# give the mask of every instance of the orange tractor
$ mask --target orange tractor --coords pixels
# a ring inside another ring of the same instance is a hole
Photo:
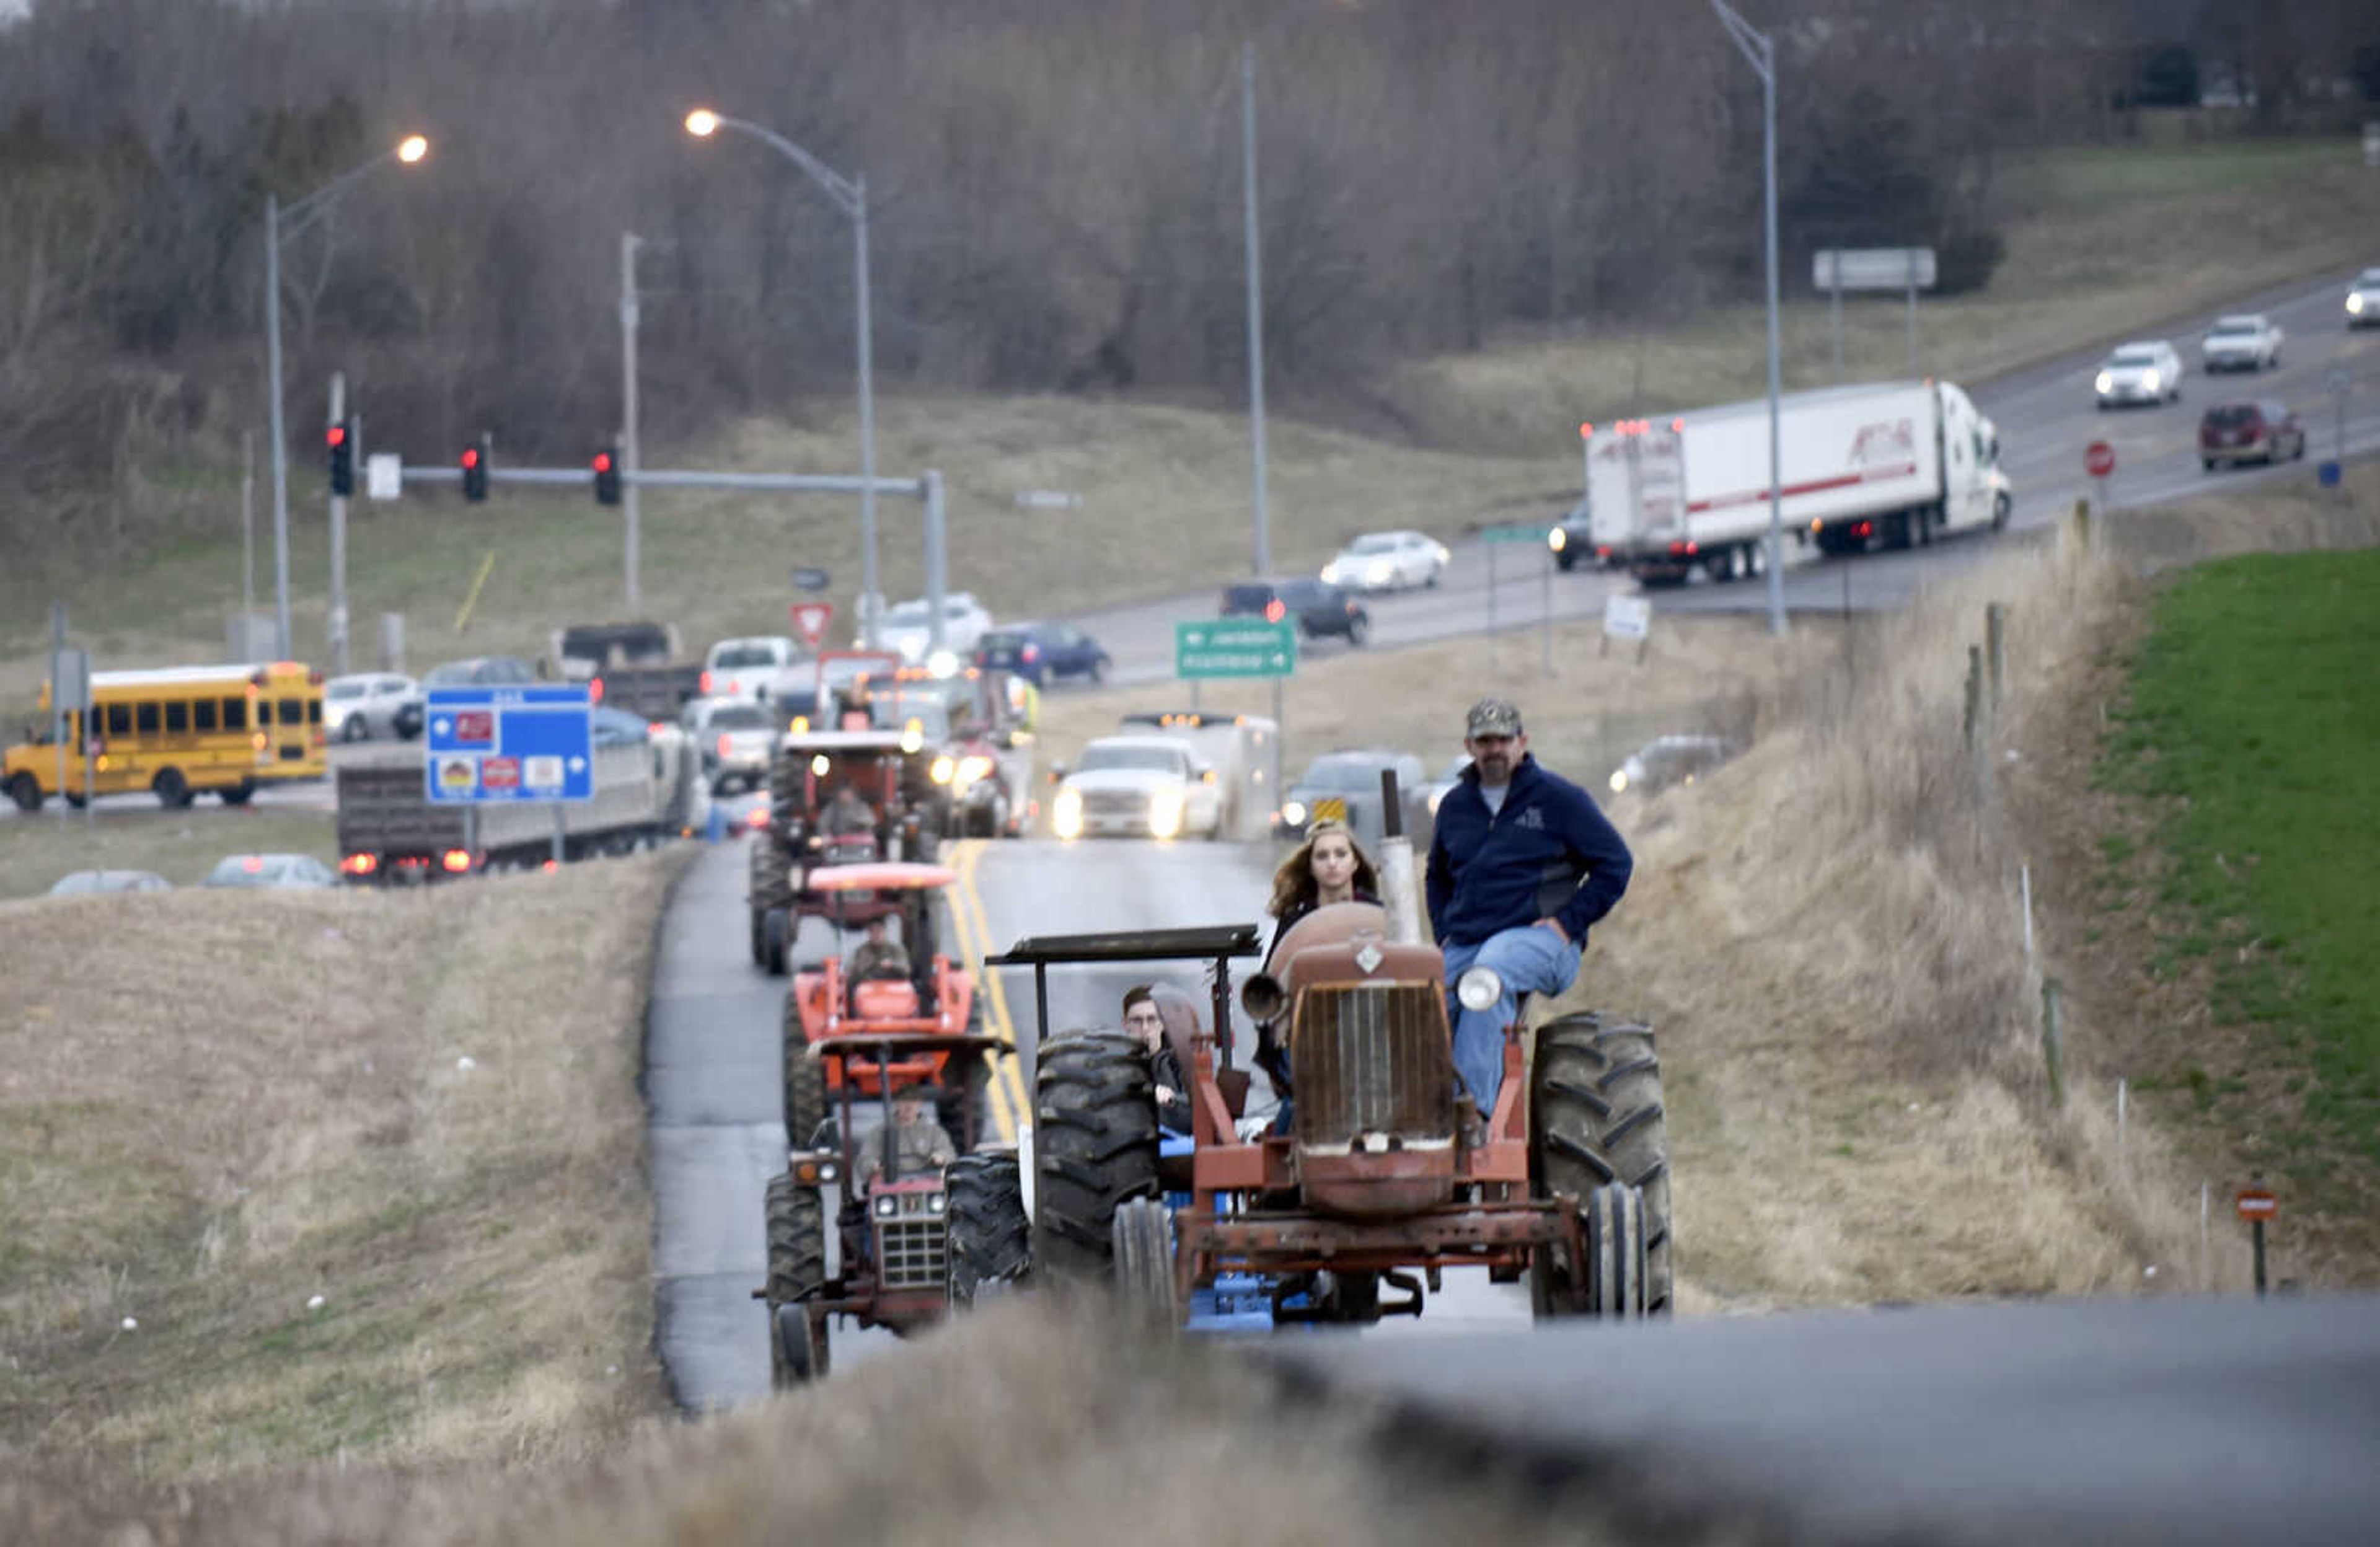
[[[1026,1225],[1014,1153],[982,1151],[989,1057],[1008,1044],[979,1033],[971,981],[934,948],[931,904],[955,874],[935,864],[880,862],[833,867],[813,877],[831,900],[846,894],[889,902],[901,920],[910,967],[905,978],[852,979],[840,956],[797,967],[787,994],[782,1057],[789,1165],[765,1190],[769,1276],[759,1297],[768,1304],[775,1380],[781,1387],[826,1373],[829,1319],[841,1315],[903,1333],[945,1315],[956,1280],[963,1297],[978,1282],[1015,1276],[1026,1264]],[[894,1105],[909,1097],[930,1102],[952,1157],[941,1161],[904,1148]],[[838,1271],[828,1275],[826,1187],[838,1188]]]
[[[1492,1113],[1475,1114],[1455,1076],[1442,956],[1434,946],[1395,941],[1382,907],[1354,903],[1323,907],[1295,924],[1241,994],[1245,1009],[1269,1033],[1281,1029],[1292,1088],[1288,1117],[1269,1127],[1242,1120],[1243,1077],[1229,1070],[1229,962],[1257,954],[1254,926],[1023,940],[999,960],[1035,968],[1038,1002],[1051,964],[1188,959],[1205,962],[1213,1017],[1205,1026],[1169,1020],[1191,1089],[1193,1132],[1186,1157],[1162,1157],[1148,1060],[1132,1038],[1108,1032],[1051,1036],[1045,1023],[1036,1069],[1034,1273],[1111,1281],[1127,1299],[1176,1324],[1213,1297],[1220,1279],[1251,1275],[1269,1287],[1272,1320],[1368,1322],[1389,1314],[1418,1314],[1447,1267],[1485,1266],[1495,1282],[1526,1281],[1536,1317],[1665,1315],[1670,1304],[1670,1188],[1659,1069],[1648,1029],[1573,1014],[1537,1027],[1530,1057],[1518,1022],[1507,1029],[1500,1090]],[[1474,968],[1456,987],[1465,1005],[1492,1005],[1501,990],[1488,969]]]

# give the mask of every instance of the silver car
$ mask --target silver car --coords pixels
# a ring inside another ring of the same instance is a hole
[[[2183,366],[2180,354],[2168,341],[2158,340],[2127,343],[2118,347],[2098,370],[2094,382],[2096,403],[2102,410],[2127,403],[2160,404],[2180,398]]]
[[[171,890],[170,883],[154,872],[123,870],[99,870],[70,872],[55,883],[48,894],[52,896],[130,892],[156,892]]]
[[[2347,324],[2350,328],[2380,325],[2380,267],[2364,270],[2350,286],[2344,302]]]
[[[334,676],[325,686],[324,721],[327,737],[337,741],[360,741],[378,736],[395,736],[395,718],[397,708],[418,690],[414,678],[399,675],[375,673]]]
[[[1451,558],[1449,548],[1418,531],[1403,530],[1361,535],[1322,567],[1320,579],[1346,590],[1371,593],[1438,586]]]
[[[293,853],[230,855],[219,862],[200,884],[209,888],[282,889],[309,889],[335,887],[338,879],[329,865],[310,855]]]
[[[2283,331],[2264,314],[2242,314],[2221,317],[2201,340],[2202,366],[2205,372],[2240,371],[2258,372],[2280,366]]]

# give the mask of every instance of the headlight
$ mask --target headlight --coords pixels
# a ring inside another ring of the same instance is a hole
[[[1565,550],[1568,542],[1567,533],[1561,527],[1556,526],[1549,530],[1548,537],[1549,549],[1558,554]]]
[[[2116,381],[2111,372],[2102,371],[2095,378],[2095,390],[2101,395],[2109,394],[2113,389]]]
[[[2153,392],[2159,390],[2161,378],[2159,372],[2151,369],[2143,373],[2143,384],[2145,390]]]
[[[955,676],[959,669],[959,659],[953,652],[946,649],[933,652],[927,659],[926,665],[930,675],[939,679],[947,679]]]
[[[832,762],[827,754],[821,752],[814,755],[810,762],[810,770],[813,775],[823,778],[831,772]]]
[[[953,774],[954,787],[964,789],[990,776],[993,770],[993,760],[984,754],[970,754],[959,760]]]
[[[1293,799],[1285,803],[1281,810],[1282,820],[1288,826],[1296,827],[1304,825],[1308,816],[1308,809],[1303,802]]]
[[[946,1207],[946,1195],[941,1193],[928,1194],[927,1210],[929,1214],[939,1215],[944,1213]]]
[[[1083,827],[1082,800],[1079,791],[1067,786],[1060,790],[1052,805],[1052,830],[1060,839],[1071,839],[1080,835]]]
[[[1630,783],[1628,774],[1624,768],[1613,771],[1609,778],[1609,787],[1612,793],[1617,794],[1624,792]]]
[[[2359,293],[2351,293],[2346,299],[2346,309],[2350,313],[2359,314],[2364,310],[2365,304],[2363,296]]]
[[[1151,796],[1148,811],[1149,827],[1152,836],[1163,839],[1177,835],[1181,830],[1184,812],[1184,798],[1178,790],[1160,790]]]
[[[924,739],[921,722],[912,718],[905,725],[900,735],[898,743],[900,750],[905,754],[914,754],[922,749]]]
[[[875,1215],[880,1218],[890,1218],[896,1214],[898,1208],[897,1199],[892,1195],[880,1195],[873,1200],[872,1209]]]
[[[1483,1012],[1493,1008],[1502,996],[1503,987],[1500,975],[1492,968],[1483,966],[1474,966],[1463,972],[1458,979],[1456,993],[1458,1001],[1463,1008],[1476,1012]]]
[[[953,760],[947,755],[936,757],[930,767],[930,777],[935,784],[949,784],[952,780],[954,771]]]
[[[1393,575],[1393,567],[1387,563],[1378,563],[1370,566],[1366,573],[1368,580],[1376,583],[1388,581]]]

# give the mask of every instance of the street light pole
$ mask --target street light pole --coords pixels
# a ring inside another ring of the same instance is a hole
[[[1255,110],[1255,65],[1252,43],[1244,43],[1243,62],[1244,222],[1245,233],[1246,316],[1251,434],[1254,533],[1253,538],[1254,574],[1261,577],[1270,572],[1262,329],[1261,274]]]
[[[282,350],[280,315],[280,251],[283,213],[275,191],[267,190],[265,229],[265,306],[268,351],[268,382],[273,502],[276,602],[275,658],[287,661],[293,655],[288,549],[286,444],[284,421]],[[414,165],[426,156],[430,145],[425,136],[408,135],[395,146],[337,177],[290,206],[288,215],[298,217],[386,160]],[[302,221],[293,224],[288,234],[294,236],[305,228]]]
[[[1766,566],[1770,633],[1782,636],[1787,627],[1782,597],[1781,439],[1778,202],[1776,160],[1776,68],[1773,35],[1761,33],[1721,0],[1711,0],[1715,11],[1762,82],[1764,104],[1764,155],[1767,379],[1770,455],[1770,518]]]
[[[685,128],[698,139],[708,139],[722,128],[734,129],[763,141],[794,164],[821,188],[855,225],[855,292],[862,473],[862,547],[861,644],[872,650],[878,642],[879,582],[875,433],[872,374],[872,329],[866,176],[845,178],[785,138],[761,126],[707,109],[697,109],[685,116]],[[942,643],[942,598],[937,590],[930,596],[929,640],[936,649]],[[928,566],[930,574],[939,568],[939,560]]]

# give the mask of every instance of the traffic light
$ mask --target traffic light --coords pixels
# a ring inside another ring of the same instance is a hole
[[[459,458],[464,496],[468,502],[483,502],[488,494],[489,472],[485,452],[480,445],[466,447]]]
[[[328,470],[330,492],[336,496],[352,495],[354,486],[354,466],[353,441],[349,420],[332,422],[327,428]]]
[[[595,495],[600,505],[618,506],[621,496],[617,453],[614,447],[605,447],[596,453],[592,460]]]

